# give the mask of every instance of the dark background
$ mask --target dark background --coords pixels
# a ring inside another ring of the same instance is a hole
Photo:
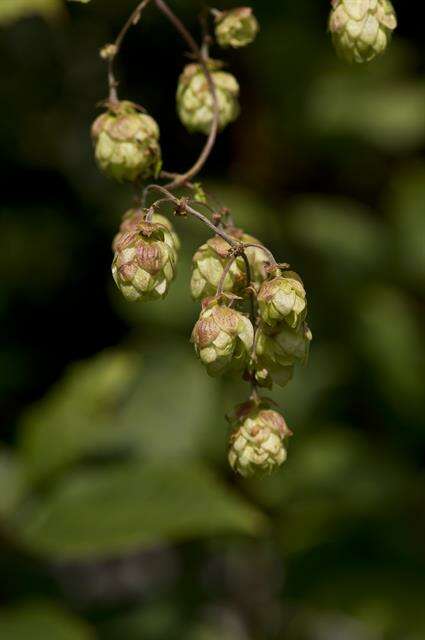
[[[111,240],[132,198],[131,189],[111,183],[96,171],[88,130],[106,93],[105,69],[97,51],[117,33],[135,2],[94,0],[89,5],[38,3],[38,15],[18,18],[21,3],[0,5],[1,148],[0,253],[1,378],[0,523],[0,638],[151,639],[419,640],[425,636],[424,402],[423,293],[425,277],[425,64],[422,25],[413,3],[396,3],[400,26],[385,57],[369,65],[355,68],[338,62],[326,31],[328,3],[306,0],[252,3],[263,28],[254,46],[222,55],[242,84],[242,116],[221,135],[204,175],[206,185],[231,208],[238,223],[300,272],[307,285],[314,342],[309,367],[299,370],[293,385],[273,393],[294,433],[285,467],[270,479],[237,481],[226,468],[226,413],[246,396],[244,385],[208,379],[187,343],[198,309],[189,296],[190,257],[208,232],[191,221],[175,222],[184,245],[179,276],[166,302],[147,306],[129,305],[121,299],[110,277]],[[126,40],[119,63],[121,96],[143,104],[160,123],[166,169],[183,172],[195,159],[204,139],[188,135],[176,118],[174,97],[177,77],[185,62],[185,46],[153,7]],[[170,3],[195,33],[201,2]]]

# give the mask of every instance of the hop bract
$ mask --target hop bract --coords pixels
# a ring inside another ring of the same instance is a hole
[[[243,47],[253,42],[256,37],[259,30],[259,24],[253,13],[251,8],[247,7],[241,7],[226,12],[218,13],[216,20],[216,27],[215,31],[218,44],[224,48],[230,47],[237,48]]]
[[[170,285],[176,274],[177,249],[172,242],[171,232],[162,224],[141,221],[134,229],[119,234],[114,242],[115,255],[112,267],[113,277],[118,287],[129,301],[145,301],[162,299],[167,295]]]
[[[253,408],[249,413],[241,418],[230,439],[229,462],[234,471],[245,477],[253,476],[258,473],[270,473],[282,465],[286,459],[287,455],[283,440],[291,434],[283,417],[275,411],[267,409]]]
[[[263,283],[258,294],[258,300],[260,312],[263,322],[268,325],[273,327],[284,321],[292,328],[297,328],[305,318],[307,309],[306,293],[302,282],[300,278],[295,272],[288,271],[280,275]]]
[[[329,27],[336,50],[341,57],[350,63],[355,62],[360,63],[367,62],[384,52],[390,40],[393,31],[397,25],[397,19],[393,6],[389,0],[332,0],[333,8],[330,15]]]
[[[211,131],[214,115],[213,97],[204,72],[201,66],[197,64],[188,64],[180,77],[177,92],[177,108],[180,119],[184,126],[191,132],[200,132],[208,135]],[[219,70],[220,63],[212,61],[209,63],[212,79],[215,85],[219,111],[219,127],[222,129],[238,118],[240,110],[238,98],[240,89],[237,80],[232,74]]]
[[[200,247],[193,257],[191,288],[192,297],[196,300],[201,300],[215,295],[228,261],[231,248],[228,242],[219,236],[215,236]],[[233,262],[228,274],[224,280],[223,291],[239,295],[247,285],[246,267],[242,257],[237,257]],[[249,262],[254,283],[260,284],[266,277],[267,260],[263,251],[254,247],[248,247],[245,251]],[[226,231],[233,237],[243,243],[260,245],[259,241],[238,229],[231,229]]]
[[[276,331],[269,333],[266,326],[260,326],[256,340],[255,369],[255,377],[259,386],[271,388],[274,383],[283,388],[293,379],[294,365],[298,363],[303,364],[307,361],[312,339],[312,333],[305,323],[299,329],[292,329],[284,323]]]
[[[134,181],[139,178],[147,178],[158,175],[161,167],[161,150],[159,144],[160,135],[158,125],[152,117],[139,111],[131,102],[124,101],[114,105],[110,105],[108,111],[97,118],[92,127],[92,135],[95,146],[95,155],[99,168],[110,177],[120,181]]]
[[[218,376],[228,373],[242,371],[248,366],[250,352],[253,346],[254,336],[254,330],[250,320],[241,313],[231,308],[224,306],[214,299],[206,304],[192,333],[192,340],[197,354],[211,376]]]

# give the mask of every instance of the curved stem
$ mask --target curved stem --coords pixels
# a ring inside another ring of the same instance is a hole
[[[172,180],[164,186],[172,191],[184,185],[199,173],[208,159],[215,144],[219,128],[219,107],[215,85],[211,74],[208,68],[208,52],[199,47],[195,40],[183,23],[174,13],[164,0],[142,0],[136,7],[119,33],[114,43],[115,51],[109,58],[108,65],[109,100],[112,104],[119,101],[117,89],[118,85],[114,72],[115,60],[119,53],[124,39],[131,27],[137,23],[144,9],[152,2],[170,22],[184,40],[204,72],[213,102],[213,120],[208,138],[198,158],[192,167],[183,174],[172,174],[165,171],[161,172],[160,177]]]
[[[263,245],[259,244],[251,243],[246,243],[243,245],[247,248],[251,247],[259,249],[263,251],[268,257],[270,261],[271,266],[277,266],[278,264],[272,252]]]
[[[217,288],[216,295],[217,298],[221,297],[224,291],[224,287],[226,279],[232,267],[238,256],[237,253],[233,253],[229,258],[224,268]]]
[[[109,95],[109,100],[112,102],[118,102],[118,96],[117,89],[118,83],[115,76],[114,66],[115,60],[120,51],[124,39],[131,27],[137,23],[144,9],[149,5],[152,0],[142,0],[131,14],[127,21],[119,33],[114,43],[115,49],[114,55],[110,56],[109,60],[108,69]]]
[[[208,159],[214,146],[217,137],[219,126],[219,107],[215,85],[211,74],[208,68],[208,59],[206,53],[202,51],[190,33],[182,22],[172,11],[168,5],[164,0],[154,0],[157,7],[166,16],[188,45],[201,66],[206,78],[208,86],[212,96],[213,102],[213,120],[210,132],[206,143],[199,157],[193,166],[185,173],[177,176],[169,183],[165,186],[169,189],[175,189],[183,185],[197,175],[203,167]],[[168,175],[164,172],[164,178]]]
[[[182,209],[188,214],[198,219],[211,229],[213,230],[215,234],[223,238],[231,247],[236,248],[242,247],[244,245],[221,229],[215,226],[206,216],[189,205],[187,199],[182,198],[178,198],[165,187],[159,186],[161,185],[152,184],[145,189],[145,193],[152,191],[156,191],[169,199],[176,207],[180,207]]]

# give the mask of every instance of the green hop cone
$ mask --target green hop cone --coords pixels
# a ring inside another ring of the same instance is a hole
[[[251,8],[247,7],[241,7],[225,12],[218,12],[216,18],[216,26],[215,30],[217,42],[221,47],[225,48],[229,47],[236,48],[247,46],[255,40],[259,30],[259,24],[253,13]]]
[[[292,329],[284,323],[273,332],[264,325],[259,328],[256,340],[255,367],[255,378],[258,386],[270,388],[275,384],[284,388],[291,380],[294,372],[294,365],[298,363],[304,364],[308,358],[312,336],[311,331],[304,322],[298,329]]]
[[[230,439],[230,445],[228,457],[230,465],[235,472],[246,478],[260,473],[271,473],[283,464],[287,457],[284,441],[291,433],[283,417],[276,411],[253,406],[248,413],[243,412]]]
[[[342,58],[351,63],[361,63],[368,62],[384,52],[391,38],[392,33],[397,25],[397,19],[393,6],[389,0],[332,0],[332,9],[329,20],[329,29],[332,35],[333,42],[337,52]]]
[[[138,233],[140,225],[144,226],[146,214],[147,214],[149,210],[138,208],[129,210],[124,216],[121,223],[119,231],[114,240],[112,246],[114,253],[123,235],[134,232]],[[150,222],[159,225],[164,230],[164,240],[168,246],[172,249],[175,255],[176,261],[181,244],[179,238],[175,231],[173,225],[165,216],[155,213],[150,217]]]
[[[258,294],[258,301],[261,318],[265,324],[274,327],[284,321],[292,328],[297,328],[305,318],[307,311],[306,293],[302,282],[299,276],[295,272],[287,271],[284,273],[264,282],[262,285]]]
[[[130,301],[147,301],[166,298],[170,284],[174,278],[176,273],[177,249],[171,244],[171,233],[161,224],[140,221],[136,228],[127,232],[119,233],[114,242],[115,255],[112,266],[113,277],[118,287],[126,298]]]
[[[106,175],[121,182],[126,181],[132,182],[139,178],[144,179],[157,176],[161,167],[161,151],[159,143],[160,135],[158,125],[152,117],[139,111],[131,102],[125,101],[110,106],[108,111],[97,118],[92,127],[92,136],[95,147],[95,155],[98,166]]]
[[[201,66],[197,64],[188,64],[179,78],[177,93],[177,109],[179,117],[184,126],[191,132],[200,132],[208,135],[211,131],[214,115],[213,97],[208,84],[207,79]],[[240,89],[237,81],[233,75],[219,69],[220,63],[211,60],[209,64],[212,78],[215,85],[219,111],[219,127],[222,129],[238,118],[240,108],[238,99]]]
[[[219,236],[215,236],[200,247],[194,256],[192,268],[191,289],[192,297],[196,300],[201,300],[215,295],[225,268],[228,262],[231,246]],[[247,284],[246,267],[243,259],[240,255],[234,261],[224,282],[223,291],[237,295],[242,293]],[[263,251],[255,247],[247,247],[246,252],[251,269],[251,273],[254,283],[260,284],[266,277],[267,258]],[[259,241],[237,229],[229,229],[227,233],[241,242],[260,245]]]
[[[241,313],[231,308],[222,305],[216,300],[208,300],[205,304],[199,319],[194,328],[192,335],[192,341],[198,356],[205,366],[209,375],[215,377],[229,373],[242,371],[248,366],[250,355],[254,340],[254,329],[249,319]]]

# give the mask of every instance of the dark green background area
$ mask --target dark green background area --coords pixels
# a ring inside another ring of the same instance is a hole
[[[97,51],[114,37],[135,3],[125,0],[93,0],[88,4],[71,3],[59,14],[4,21],[0,2],[0,174],[2,183],[0,205],[0,395],[2,419],[0,454],[0,640],[376,640],[422,640],[425,636],[425,476],[423,291],[425,283],[425,54],[422,26],[415,3],[397,2],[399,28],[385,57],[367,66],[350,67],[337,60],[326,32],[328,0],[264,0],[252,3],[263,28],[254,46],[222,55],[241,83],[242,117],[222,134],[201,179],[231,209],[239,225],[260,239],[303,276],[309,295],[309,320],[314,336],[310,361],[288,388],[272,392],[293,432],[286,465],[273,477],[246,481],[233,477],[226,464],[227,413],[246,397],[246,384],[207,378],[188,341],[199,308],[189,297],[190,258],[209,233],[190,219],[175,221],[183,246],[178,277],[166,302],[134,306],[123,301],[110,278],[111,240],[133,196],[131,188],[116,185],[97,173],[88,130],[106,93],[105,69]],[[174,99],[177,77],[186,61],[184,44],[153,8],[127,38],[118,67],[121,96],[144,105],[160,124],[166,169],[183,172],[196,157],[204,138],[187,134],[176,118]],[[169,2],[195,33],[200,1]]]

